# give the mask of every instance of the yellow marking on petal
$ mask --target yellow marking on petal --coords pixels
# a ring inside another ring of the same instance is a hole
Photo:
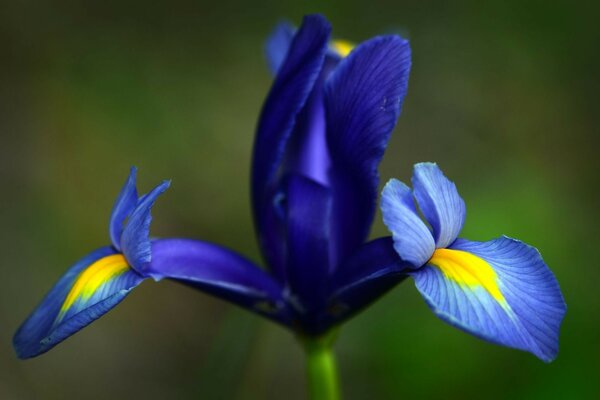
[[[342,40],[333,40],[331,43],[331,47],[342,57],[346,57],[353,49],[355,47],[354,44],[348,41]]]
[[[115,254],[101,258],[93,263],[79,274],[64,301],[56,321],[60,321],[73,304],[79,299],[83,301],[89,300],[98,289],[105,283],[127,271],[129,267],[125,258],[122,254]]]
[[[507,302],[499,288],[498,283],[498,276],[488,262],[466,251],[446,249],[436,249],[428,263],[433,265],[441,270],[446,278],[450,279],[456,282],[460,285],[471,287],[482,287],[499,303],[505,308],[508,306]]]

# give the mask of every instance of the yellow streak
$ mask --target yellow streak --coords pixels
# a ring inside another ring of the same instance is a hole
[[[354,44],[348,41],[342,40],[333,40],[331,43],[331,47],[342,57],[346,57],[353,49],[355,47]]]
[[[445,249],[436,249],[429,262],[441,270],[445,276],[461,285],[472,287],[477,286],[483,287],[492,297],[504,307],[507,306],[506,300],[500,290],[498,284],[498,276],[491,266],[483,259],[465,251]]]
[[[125,272],[129,267],[125,258],[122,254],[109,255],[98,260],[82,271],[76,279],[60,310],[57,320],[61,319],[75,302],[79,298],[84,301],[88,300],[102,285],[111,279]]]

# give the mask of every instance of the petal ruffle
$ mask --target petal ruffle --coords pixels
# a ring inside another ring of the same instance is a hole
[[[135,209],[131,214],[128,219],[121,238],[121,246],[124,254],[132,267],[140,274],[145,275],[144,271],[144,267],[151,259],[151,246],[149,236],[150,224],[152,219],[151,214],[151,209],[158,196],[168,189],[170,185],[170,181],[163,181],[150,192],[140,198]]]
[[[360,247],[353,255],[338,268],[332,279],[333,293],[330,297],[328,311],[329,317],[333,323],[339,323],[349,318],[376,300],[408,276],[411,266],[401,260],[395,251],[392,237],[384,237],[369,242]]]
[[[215,244],[189,239],[158,239],[152,241],[152,259],[144,271],[155,280],[166,278],[181,282],[260,314],[280,323],[289,324],[290,316],[283,295],[282,287],[268,274],[253,263],[234,252]]]
[[[30,358],[42,354],[103,315],[124,299],[131,290],[145,279],[128,266],[125,258],[111,247],[105,247],[95,251],[76,263],[67,272],[50,291],[39,305],[17,331],[13,340],[13,344],[19,358]]]
[[[291,290],[298,298],[292,300],[302,315],[313,315],[317,311],[323,308],[325,304],[330,271],[328,242],[330,230],[331,196],[330,191],[321,185],[302,176],[293,175],[288,178],[287,208],[288,277]]]
[[[395,179],[391,179],[386,185],[382,191],[381,208],[384,223],[393,235],[394,247],[399,256],[405,261],[417,268],[423,265],[428,261],[435,249],[435,244],[429,228],[425,224],[420,218],[416,210],[412,193],[410,189],[403,183]]]
[[[284,21],[277,24],[273,31],[267,39],[265,49],[267,61],[270,70],[273,75],[276,75],[285,60],[287,54],[295,34],[296,29],[293,25],[286,21]]]
[[[466,215],[466,208],[463,200],[458,193],[455,184],[445,177],[443,173],[435,163],[420,163],[415,165],[412,182],[413,186],[414,194],[418,204],[426,219],[432,227],[433,233],[437,248],[445,248],[452,244],[459,234],[463,226]]]
[[[130,173],[115,202],[112,210],[109,225],[109,232],[111,241],[114,247],[119,251],[121,250],[121,234],[122,236],[124,222],[136,206],[138,200],[138,196],[136,186],[136,176],[137,170],[135,167],[131,167]]]
[[[530,352],[547,363],[557,356],[559,330],[566,308],[558,283],[536,249],[517,240],[503,237],[487,242],[475,242],[459,239],[448,249],[437,250],[429,264],[413,273],[417,287],[433,311],[443,320],[459,328],[491,342]]]
[[[355,48],[347,57],[342,60],[329,77],[325,86],[325,103],[327,126],[327,141],[333,165],[332,178],[334,190],[334,220],[337,224],[333,235],[341,260],[366,239],[374,216],[377,196],[378,176],[377,170],[391,133],[397,121],[406,92],[411,61],[410,47],[407,41],[397,36],[381,36],[364,42]]]

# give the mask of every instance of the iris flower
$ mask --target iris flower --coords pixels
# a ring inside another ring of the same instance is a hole
[[[310,391],[315,398],[337,398],[334,360],[330,350],[338,326],[406,278],[413,277],[417,287],[436,314],[449,323],[489,341],[531,352],[547,362],[556,356],[559,326],[566,307],[555,279],[534,248],[507,237],[483,243],[457,239],[465,217],[465,207],[454,186],[433,163],[415,166],[414,196],[430,228],[419,217],[410,188],[393,179],[383,190],[381,210],[392,236],[367,241],[377,205],[379,179],[377,169],[398,118],[406,92],[411,60],[409,43],[396,35],[378,36],[356,46],[330,38],[330,24],[320,15],[309,15],[298,29],[286,23],[279,24],[267,42],[267,59],[275,78],[260,115],[254,147],[251,176],[252,204],[257,237],[264,259],[265,269],[220,245],[189,239],[149,239],[150,210],[157,196],[167,188],[168,182],[158,186],[147,195],[137,198],[134,168],[114,206],[110,224],[111,246],[96,250],[69,269],[16,334],[14,342],[19,357],[28,358],[41,354],[108,311],[146,278],[176,280],[234,303],[285,326],[297,334],[307,350]]]

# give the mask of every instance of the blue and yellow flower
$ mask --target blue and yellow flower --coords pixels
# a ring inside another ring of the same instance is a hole
[[[329,332],[408,277],[414,277],[417,287],[436,314],[459,328],[496,343],[529,351],[547,362],[556,356],[558,345],[558,330],[566,308],[556,280],[534,248],[507,237],[483,243],[457,239],[465,217],[465,207],[454,186],[433,163],[416,165],[412,190],[394,179],[387,184],[382,194],[381,211],[392,236],[367,241],[377,204],[379,178],[377,169],[402,108],[412,59],[409,42],[396,35],[379,36],[356,45],[330,39],[331,25],[320,15],[310,15],[297,30],[288,24],[280,24],[267,42],[267,58],[275,78],[260,115],[253,153],[251,180],[253,213],[258,241],[265,261],[264,269],[225,247],[192,239],[149,239],[150,210],[157,196],[169,186],[164,182],[145,196],[137,197],[134,169],[115,203],[110,223],[111,246],[97,250],[78,262],[64,275],[18,331],[14,343],[19,357],[32,357],[46,351],[111,309],[146,278],[175,280],[244,307],[290,329],[314,345]],[[420,219],[415,204],[415,198],[429,226]]]
[[[408,274],[414,278],[417,288],[436,315],[445,321],[465,331],[492,342],[530,352],[547,362],[555,358],[558,351],[558,333],[566,308],[558,283],[536,249],[522,242],[505,236],[486,242],[476,242],[458,238],[466,217],[466,207],[454,184],[446,178],[435,163],[422,163],[415,166],[412,180],[413,190],[401,182],[393,179],[383,189],[381,206],[384,222],[393,235],[393,248],[408,265]],[[415,206],[415,199],[430,228],[420,219]]]

